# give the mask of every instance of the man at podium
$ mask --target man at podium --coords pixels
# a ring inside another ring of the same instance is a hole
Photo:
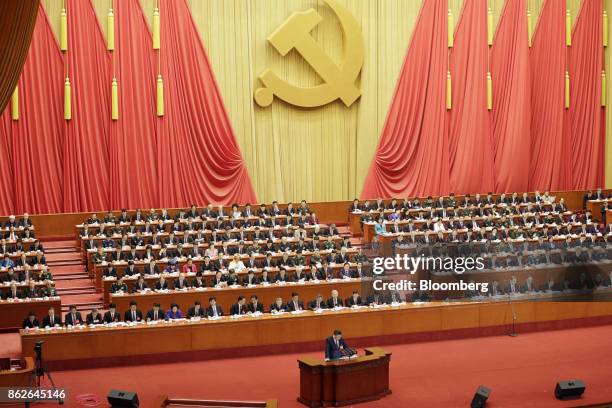
[[[342,337],[341,331],[336,329],[331,336],[326,339],[325,352],[325,360],[328,361],[340,359],[342,357],[347,357],[355,354],[355,351],[350,348],[346,342]]]

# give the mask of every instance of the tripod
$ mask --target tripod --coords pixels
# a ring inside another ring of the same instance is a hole
[[[41,382],[45,375],[46,375],[49,380],[51,384],[51,388],[53,391],[57,391],[57,387],[50,372],[47,368],[43,360],[42,355],[42,341],[38,341],[35,345],[34,349],[36,353],[35,368],[35,378],[32,379],[33,385],[34,387],[39,388],[41,387]],[[25,407],[30,407],[30,404],[34,402],[40,401],[42,399],[34,399],[25,403]],[[58,396],[57,399],[59,405],[64,405],[64,399]]]

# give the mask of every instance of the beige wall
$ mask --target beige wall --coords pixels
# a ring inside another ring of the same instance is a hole
[[[284,58],[266,44],[265,38],[292,13],[314,7],[324,19],[312,33],[328,55],[338,62],[342,52],[342,35],[336,19],[328,8],[316,0],[234,0],[220,2],[215,0],[193,0],[190,5],[210,57],[256,191],[260,200],[335,200],[351,198],[359,194],[380,133],[412,30],[420,9],[421,1],[401,1],[340,0],[357,18],[362,27],[365,43],[365,60],[361,78],[362,98],[348,109],[339,101],[318,109],[299,109],[276,100],[270,108],[259,108],[252,100],[253,89],[258,86],[257,75],[266,68],[271,68],[292,83],[307,86],[319,83],[319,78],[295,51]]]
[[[253,91],[258,85],[257,76],[265,68],[272,68],[289,81],[304,86],[316,84],[319,80],[311,68],[294,52],[283,58],[265,43],[265,38],[293,12],[314,7],[324,18],[312,34],[331,57],[338,61],[342,52],[342,36],[335,17],[321,0],[189,0],[193,16],[208,53],[232,123],[258,197],[262,201],[278,200],[282,202],[303,199],[318,201],[350,199],[359,195],[381,131],[398,76],[421,5],[422,0],[338,0],[354,14],[362,26],[365,43],[365,61],[360,80],[362,93],[361,99],[348,109],[340,101],[321,108],[307,110],[295,108],[277,100],[269,108],[261,108],[253,103]],[[58,25],[61,0],[42,0],[56,29]],[[527,0],[535,28],[544,0]],[[607,112],[607,155],[612,158],[612,117]],[[102,22],[111,0],[93,0]],[[458,25],[463,0],[448,0]],[[505,0],[489,0],[497,23]],[[575,22],[582,0],[566,0]],[[607,160],[606,178],[608,187],[612,187],[612,160]],[[145,13],[151,17],[154,0],[141,0]],[[608,82],[608,98],[612,92],[612,73]],[[606,51],[607,66],[612,54]],[[607,6],[612,0],[604,0]]]

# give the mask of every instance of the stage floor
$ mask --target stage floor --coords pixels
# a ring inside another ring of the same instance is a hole
[[[605,326],[521,334],[515,338],[504,336],[430,342],[385,346],[392,354],[390,379],[393,393],[381,401],[359,405],[361,407],[468,407],[475,390],[480,383],[493,389],[487,406],[493,408],[568,407],[612,401],[610,378],[612,371],[612,351],[611,347],[612,325]],[[71,396],[67,407],[78,407],[73,397],[82,394],[93,394],[103,400],[108,390],[116,388],[138,392],[142,407],[149,407],[158,395],[168,392],[171,396],[216,399],[264,400],[268,398],[278,398],[280,407],[301,407],[296,400],[299,390],[297,358],[301,356],[321,357],[322,352],[166,364],[58,372],[53,375],[58,384],[68,388]],[[580,378],[586,383],[586,391],[581,400],[563,402],[554,399],[554,387],[557,380]]]

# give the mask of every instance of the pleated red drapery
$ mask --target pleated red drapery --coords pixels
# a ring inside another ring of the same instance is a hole
[[[0,157],[2,157],[2,164],[0,167],[0,212],[3,214],[10,214],[14,213],[14,186],[12,168],[12,164],[10,128],[10,112],[5,112],[0,118]]]
[[[565,102],[565,73],[566,67],[565,22],[566,6],[564,0],[547,0],[544,4],[533,39],[530,53],[531,97],[531,156],[529,182],[529,190],[558,190],[565,189],[568,179],[568,141],[564,138]]]
[[[157,119],[155,112],[155,57],[150,30],[138,0],[115,1],[116,46],[113,62],[91,1],[67,0],[69,50],[63,57],[43,11],[37,23],[36,36],[21,82],[20,121],[11,121],[9,108],[0,117],[0,157],[4,158],[0,171],[0,214],[27,211],[33,213],[85,211],[96,211],[108,209],[188,205],[193,202],[200,204],[256,201],[255,196],[206,54],[184,0],[163,2],[166,7],[162,31],[168,54],[166,58],[162,48],[162,67],[165,73],[166,97],[166,116]],[[63,117],[63,86],[66,75],[70,78],[72,89],[72,120],[66,122]],[[111,121],[110,100],[113,75],[119,82],[119,121]]]
[[[114,2],[115,25],[116,29],[114,57],[115,74],[119,85],[119,120],[111,122],[109,147],[110,161],[110,204],[112,209],[148,207],[158,207],[161,202],[158,193],[157,170],[157,148],[155,106],[155,81],[154,52],[152,48],[152,37],[138,0],[123,0]],[[111,87],[112,73],[107,80],[106,86]]]
[[[444,117],[435,115],[436,109],[422,109],[425,101],[445,84],[444,61],[437,66],[431,55],[445,53],[442,46],[434,41],[441,35],[446,36],[446,16],[441,12],[433,19],[435,5],[425,0],[404,64],[381,138],[362,192],[362,198],[398,196],[422,196],[439,194],[448,188],[456,193],[499,192],[595,188],[603,185],[605,160],[605,110],[600,107],[602,58],[602,5],[600,1],[584,2],[574,29],[572,45],[567,52],[565,44],[565,2],[561,0],[546,0],[530,51],[527,31],[526,0],[506,1],[490,53],[490,66],[493,82],[493,110],[485,113],[483,106],[486,96],[486,1],[465,2],[450,58],[452,77],[452,108]],[[568,65],[571,79],[571,107],[564,109],[564,77]],[[434,149],[445,137],[447,142],[448,153]],[[441,136],[436,126],[445,120],[445,134]],[[450,181],[446,185],[437,182],[446,178]]]
[[[493,82],[493,99],[492,122],[495,177],[495,190],[501,192],[526,191],[529,185],[530,153],[530,122],[531,118],[530,75],[527,18],[526,14],[527,4],[525,0],[515,0],[506,3],[497,31],[491,53],[491,71]]]
[[[72,120],[66,122],[64,150],[64,212],[72,212],[98,210],[109,208],[110,187],[109,178],[110,170],[109,153],[110,103],[111,88],[109,83],[110,73],[110,58],[106,48],[105,38],[100,28],[94,6],[90,1],[74,0],[67,0],[68,27],[69,31],[67,61],[69,74],[72,86]]]
[[[604,184],[605,158],[605,136],[604,111],[601,107],[601,72],[603,68],[602,29],[602,1],[584,1],[574,28],[572,43],[569,53],[569,69],[571,84],[571,95],[568,127],[570,131],[567,143],[571,146],[569,154],[571,167],[569,189],[592,188],[600,187]]]
[[[451,56],[452,87],[453,103],[448,117],[449,125],[448,133],[450,168],[450,190],[465,193],[474,193],[494,190],[493,158],[491,140],[491,128],[490,117],[487,107],[487,87],[486,78],[488,67],[487,20],[487,0],[472,0],[465,2],[457,29]]]
[[[427,194],[449,194],[448,148],[445,136],[445,107],[447,60],[447,11],[446,2],[437,0],[425,0],[413,36],[398,82],[376,152],[363,188],[362,197],[366,198],[375,197],[408,196]]]
[[[33,36],[32,42],[19,83],[19,121],[8,120],[12,142],[12,163],[14,182],[14,213],[54,213],[63,211],[62,187],[63,164],[62,160],[63,132],[63,100],[61,91],[63,82],[61,75],[63,64],[59,47],[44,9],[41,4]],[[10,118],[10,109],[6,109],[5,115]]]
[[[228,117],[205,50],[185,0],[161,1],[161,67],[165,88],[165,116],[159,120],[159,130],[157,143],[159,184],[162,188],[163,202],[172,207],[189,205],[194,202],[226,203],[255,201],[255,194]]]

